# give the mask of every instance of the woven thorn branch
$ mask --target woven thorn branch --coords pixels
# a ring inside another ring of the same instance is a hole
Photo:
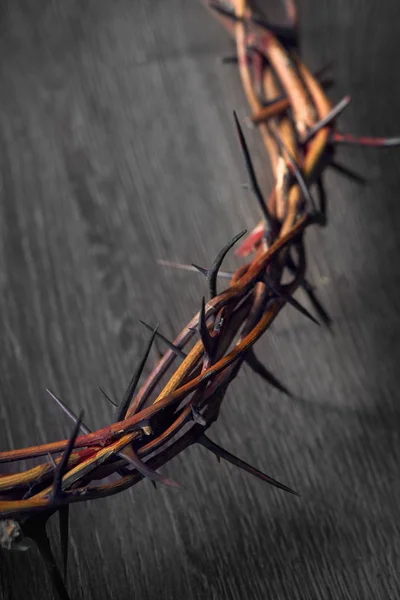
[[[92,432],[83,421],[83,412],[78,417],[49,389],[49,395],[74,423],[70,439],[0,453],[0,463],[18,463],[42,456],[43,462],[35,467],[0,476],[0,544],[7,549],[26,549],[25,537],[32,539],[38,547],[59,598],[68,599],[65,579],[67,566],[69,509],[71,504],[117,494],[148,478],[156,485],[161,484],[174,487],[179,485],[156,470],[192,444],[199,444],[212,453],[275,487],[293,494],[298,493],[239,459],[210,439],[205,433],[217,418],[227,389],[244,363],[273,386],[286,394],[291,393],[257,358],[253,346],[269,328],[284,306],[289,303],[306,317],[318,322],[315,316],[292,296],[299,287],[304,290],[317,317],[328,328],[331,320],[306,277],[305,231],[311,225],[326,226],[326,200],[322,176],[328,166],[358,181],[363,179],[333,160],[335,147],[339,143],[379,146],[392,146],[400,144],[400,138],[359,138],[336,130],[336,119],[351,100],[347,96],[334,107],[327,97],[322,73],[312,74],[299,56],[297,42],[297,11],[293,0],[287,0],[287,25],[276,26],[257,15],[246,0],[236,0],[231,3],[211,3],[207,5],[236,42],[236,55],[224,59],[224,63],[236,63],[251,111],[249,122],[259,130],[271,161],[275,184],[267,200],[261,190],[241,125],[235,113],[234,119],[251,187],[262,214],[262,220],[243,241],[244,231],[234,237],[221,251],[208,269],[193,265],[164,264],[201,272],[207,278],[209,299],[200,303],[199,311],[172,342],[158,330],[145,324],[151,331],[149,341],[121,402],[117,405],[101,390],[106,399],[115,405],[115,420],[105,428]],[[63,568],[58,567],[46,531],[47,520],[58,512]],[[142,386],[138,387],[143,368],[156,339],[165,344],[166,350]],[[220,271],[225,255],[241,240],[235,254],[250,259],[233,273]],[[176,362],[180,362],[159,394],[155,395],[156,388]],[[229,278],[229,286],[218,293],[217,282]],[[116,473],[119,478],[111,483],[104,480]]]

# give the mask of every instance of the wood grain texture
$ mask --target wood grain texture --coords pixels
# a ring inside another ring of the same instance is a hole
[[[244,118],[247,108],[236,69],[219,64],[218,57],[233,50],[232,43],[196,0],[3,1],[0,10],[0,338],[0,412],[1,450],[65,437],[71,427],[43,392],[50,386],[76,411],[83,407],[90,427],[106,425],[112,414],[95,387],[101,384],[114,398],[121,397],[147,335],[138,319],[161,323],[161,332],[172,337],[198,308],[206,285],[196,274],[160,269],[157,258],[208,265],[222,245],[243,228],[255,226],[259,217],[254,199],[240,186],[247,179],[233,126],[232,109]],[[302,498],[285,495],[215,460],[201,448],[191,448],[164,469],[184,490],[157,489],[146,482],[119,496],[73,507],[68,585],[73,599],[266,599],[398,599],[400,591],[399,412],[399,218],[400,150],[342,149],[337,158],[368,178],[368,186],[357,186],[330,172],[325,176],[329,194],[329,228],[309,231],[308,250],[311,277],[335,321],[333,336],[305,321],[288,306],[258,346],[258,353],[299,397],[290,401],[244,371],[232,386],[211,437],[233,452],[301,492]],[[353,101],[340,119],[343,129],[356,134],[395,135],[400,134],[399,28],[400,6],[397,0],[301,0],[302,52],[312,68],[334,62],[334,101],[350,93]],[[0,600],[30,598],[51,599],[53,594],[37,552],[0,553]],[[249,131],[247,137],[263,187],[271,187],[270,168],[257,133]],[[230,256],[225,266],[238,264]]]

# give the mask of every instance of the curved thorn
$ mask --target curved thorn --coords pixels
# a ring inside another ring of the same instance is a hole
[[[205,314],[205,299],[203,296],[200,312],[199,318],[198,329],[204,347],[205,353],[210,360],[213,354],[214,346],[214,341],[209,332],[206,321]]]
[[[149,354],[156,335],[157,334],[158,324],[157,324],[147,345],[143,356],[133,375],[131,380],[125,393],[121,403],[118,407],[116,413],[115,422],[118,422],[124,419],[134,394],[141,375]]]
[[[235,456],[218,445],[203,434],[196,441],[217,456],[221,458],[267,483],[273,486],[300,497],[300,494],[283,484],[263,473]]]
[[[210,299],[213,299],[217,294],[217,279],[219,270],[226,255],[229,251],[236,243],[240,239],[247,233],[247,230],[243,230],[238,234],[233,237],[221,250],[218,254],[213,263],[211,269],[207,271],[207,275],[209,286]]]
[[[111,404],[116,408],[118,406],[116,402],[114,402],[100,386],[97,386],[99,390],[107,401]]]

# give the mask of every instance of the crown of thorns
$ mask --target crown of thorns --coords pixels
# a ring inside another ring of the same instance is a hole
[[[359,182],[363,178],[334,161],[334,146],[339,143],[379,146],[398,145],[400,138],[359,138],[336,130],[335,120],[350,101],[348,95],[334,107],[324,92],[329,83],[323,80],[324,70],[312,75],[297,53],[296,14],[294,2],[287,2],[291,26],[277,27],[254,14],[245,0],[237,0],[236,6],[214,3],[209,5],[236,42],[236,55],[222,59],[226,63],[236,62],[251,110],[250,122],[259,129],[270,157],[276,182],[268,200],[261,191],[242,129],[236,114],[234,118],[250,184],[264,218],[241,244],[235,253],[253,257],[232,274],[220,270],[225,256],[247,232],[239,232],[218,254],[210,268],[162,262],[167,265],[200,272],[208,282],[208,299],[202,298],[199,311],[172,342],[158,328],[143,323],[152,333],[122,400],[117,404],[100,390],[115,409],[114,422],[102,429],[92,432],[83,420],[83,411],[78,417],[49,389],[48,394],[74,423],[70,439],[0,453],[0,462],[18,462],[43,456],[42,464],[29,469],[0,476],[0,544],[6,548],[25,548],[23,537],[33,538],[38,547],[60,598],[68,598],[63,577],[56,563],[46,532],[47,519],[58,512],[64,576],[67,564],[69,507],[72,503],[91,500],[120,493],[147,477],[156,485],[179,486],[157,470],[190,445],[198,443],[215,455],[280,489],[293,494],[298,493],[236,457],[209,438],[205,433],[216,419],[228,387],[244,363],[278,390],[289,395],[290,391],[257,358],[253,347],[287,303],[313,321],[330,327],[331,320],[306,277],[305,231],[311,224],[326,225],[326,201],[322,180],[323,171],[329,166]],[[138,387],[143,369],[156,338],[167,348],[143,385]],[[299,287],[303,289],[318,319],[292,296]],[[180,362],[157,396],[154,391],[176,362]],[[229,279],[228,287],[219,292],[217,282]],[[120,476],[115,482],[104,482],[112,473]]]

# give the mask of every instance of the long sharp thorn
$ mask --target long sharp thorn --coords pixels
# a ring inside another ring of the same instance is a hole
[[[114,402],[100,386],[97,386],[99,390],[107,401],[115,407],[117,407],[118,406],[116,402]]]
[[[331,139],[331,143],[339,143],[363,146],[372,147],[392,147],[400,145],[400,137],[382,137],[360,136],[355,136],[351,134],[345,134],[338,132],[333,132]]]
[[[300,168],[288,149],[286,145],[280,135],[278,131],[274,131],[274,134],[279,145],[286,155],[295,177],[297,181],[306,200],[307,200],[313,211],[315,214],[317,211],[315,202],[310,192],[302,174]]]
[[[81,425],[83,414],[82,410],[75,424],[73,431],[60,461],[57,466],[54,476],[53,484],[52,489],[52,496],[59,499],[62,495],[62,479],[66,471],[68,464],[69,459],[74,447],[75,441],[78,435]]]
[[[328,114],[317,123],[311,127],[301,141],[304,144],[308,143],[316,134],[321,129],[327,125],[337,117],[349,104],[351,100],[350,96],[345,96]]]
[[[332,326],[333,322],[331,318],[317,297],[315,293],[311,287],[305,287],[304,285],[304,289],[308,296],[310,301],[313,305],[315,310],[318,314],[321,320],[326,327],[330,330]],[[304,282],[305,284],[308,282]]]
[[[283,384],[261,363],[257,357],[252,349],[247,352],[245,359],[245,363],[256,373],[260,376],[271,385],[278,390],[284,393],[290,397],[293,397],[293,395],[284,384]]]
[[[204,348],[206,355],[210,358],[212,357],[214,344],[213,345],[213,340],[209,332],[206,321],[205,314],[205,297],[202,298],[202,303],[199,318],[198,328]]]
[[[63,571],[64,581],[66,578],[67,573],[68,551],[68,543],[69,521],[69,505],[65,505],[59,509],[59,524],[60,540],[62,556],[63,564]]]
[[[53,392],[46,388],[46,391],[50,396],[67,415],[74,423],[77,423],[78,419],[77,415],[67,407],[61,399],[56,396]],[[91,433],[91,431],[85,424],[81,422],[79,427],[84,435]]]
[[[25,531],[25,535],[31,539],[36,544],[49,576],[59,599],[60,600],[71,600],[66,588],[64,581],[56,562],[44,524],[41,523],[34,526],[30,525]]]
[[[354,171],[334,161],[331,161],[328,166],[329,166],[342,175],[357,183],[361,185],[366,185],[368,180]]]
[[[233,111],[236,126],[240,143],[244,157],[252,189],[256,197],[262,212],[267,224],[272,228],[273,221],[262,193],[257,179],[250,154],[242,129],[237,116],[236,111]]]
[[[272,283],[269,278],[267,282],[271,289],[277,296],[282,298],[289,304],[299,311],[302,314],[315,323],[315,324],[320,325],[319,321],[304,307],[294,298],[290,295],[283,293]]]
[[[302,280],[301,286],[307,295],[310,301],[321,320],[326,327],[331,330],[332,325],[333,321],[324,307],[320,301],[317,297],[310,282],[305,279]],[[288,255],[287,260],[287,265],[292,274],[296,275],[297,271],[296,267],[290,255]]]
[[[140,473],[154,482],[158,483],[157,482],[170,487],[181,487],[179,484],[162,475],[156,471],[152,469],[138,457],[131,447],[131,457],[121,452],[119,454],[131,465]]]
[[[304,307],[299,303],[296,299],[289,295],[285,298],[290,305],[317,325],[319,326],[320,324],[318,320]]]
[[[220,251],[215,259],[211,268],[208,272],[207,275],[209,286],[210,299],[213,299],[217,294],[217,279],[219,270],[226,255],[229,251],[236,243],[240,239],[247,233],[247,230],[243,230],[238,234],[231,239]]]
[[[273,486],[295,495],[300,496],[297,492],[288,487],[265,474],[235,456],[218,445],[203,434],[196,441],[217,456],[221,458],[267,483]]]
[[[188,355],[175,345],[163,335],[158,331],[156,333],[157,337],[161,340],[179,357],[184,360],[187,356]],[[142,320],[139,321],[148,329],[153,331],[153,328]]]
[[[156,335],[157,334],[158,324],[155,328],[147,345],[143,356],[133,375],[128,387],[125,393],[121,403],[118,407],[116,413],[115,422],[118,422],[124,419],[134,394],[141,375],[149,354]]]
[[[170,261],[160,260],[157,260],[157,263],[163,266],[165,266],[193,272],[199,272],[204,275],[207,276],[208,271],[202,267],[193,264],[191,265],[176,263]],[[220,271],[217,276],[228,279],[232,279],[233,273],[224,271]]]

